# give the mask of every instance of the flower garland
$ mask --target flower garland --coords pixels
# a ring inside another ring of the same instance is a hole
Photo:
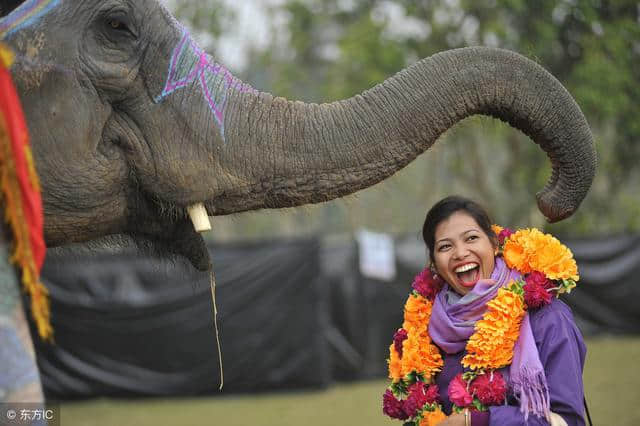
[[[570,250],[555,238],[536,229],[521,229],[516,232],[494,225],[492,228],[498,239],[498,255],[502,256],[507,266],[521,273],[523,277],[498,290],[496,296],[487,303],[487,310],[475,325],[474,332],[467,342],[465,355],[461,361],[465,371],[450,382],[447,392],[455,413],[467,409],[487,411],[489,406],[503,404],[506,398],[507,384],[498,370],[512,363],[514,347],[519,335],[521,322],[527,310],[541,307],[551,302],[551,297],[570,292],[576,285],[579,277],[576,263]],[[434,300],[445,282],[426,267],[413,281],[412,290],[404,306],[404,321],[401,328],[394,334],[392,343],[389,348],[389,378],[393,381],[383,396],[383,413],[392,418],[406,421],[405,426],[434,426],[446,418],[439,400],[439,390],[434,378],[443,366],[442,355],[428,334],[428,327]]]

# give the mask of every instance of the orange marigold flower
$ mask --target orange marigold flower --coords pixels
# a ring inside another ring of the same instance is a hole
[[[503,258],[505,262],[509,268],[519,270],[522,274],[531,272],[526,255],[525,251],[523,246],[516,241],[510,239],[505,242],[503,253]]]
[[[402,328],[407,331],[407,338],[402,341],[402,357],[400,357],[393,344],[390,347],[389,368],[389,377],[395,381],[399,380],[412,372],[420,373],[427,379],[440,370],[443,363],[441,355],[438,349],[432,342],[427,329],[432,309],[432,302],[420,295],[411,294],[406,301],[404,309],[404,320]]]
[[[468,353],[462,360],[463,365],[472,369],[497,369],[509,364],[513,356],[513,348],[518,337],[521,321],[525,313],[522,297],[505,288],[501,288],[494,299],[487,303],[487,311],[476,324],[474,334],[470,337],[466,347]]]
[[[524,274],[529,273],[534,270],[544,273],[546,277],[552,280],[571,279],[575,281],[579,279],[576,263],[570,250],[552,235],[545,234],[535,229],[523,229],[516,232],[506,241],[503,253],[504,260],[509,268],[514,268]]]
[[[403,356],[401,360],[401,374],[403,377],[413,372],[421,373],[425,378],[430,378],[435,372],[439,371],[443,363],[441,355],[438,349],[431,341],[427,333],[421,334],[416,332],[410,333],[408,338],[403,343]]]
[[[491,228],[496,235],[496,236],[500,234],[500,233],[504,228],[496,224],[493,224],[491,227]]]
[[[389,375],[388,377],[394,381],[392,382],[398,382],[403,376],[401,370],[402,365],[398,354],[395,349],[395,345],[392,343],[389,348],[390,356],[388,360],[388,365]]]
[[[566,279],[572,279],[576,281],[579,279],[577,271],[577,265],[569,249],[554,238],[552,237],[548,240],[548,244],[543,249],[539,251],[538,255],[532,258],[532,267],[541,272],[551,280]]]
[[[421,420],[418,426],[434,426],[438,424],[447,418],[446,414],[439,409],[437,409],[433,411],[423,411]]]
[[[408,331],[412,328],[421,328],[426,327],[431,313],[432,303],[427,299],[419,295],[415,295],[411,294],[406,301],[404,309],[404,322],[402,328]]]

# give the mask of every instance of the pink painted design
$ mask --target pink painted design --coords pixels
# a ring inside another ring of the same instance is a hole
[[[174,49],[170,63],[167,80],[161,94],[154,101],[159,102],[178,89],[185,87],[197,80],[201,91],[220,129],[221,135],[224,141],[224,132],[225,110],[229,91],[234,90],[243,92],[256,90],[234,77],[225,67],[212,61],[210,57],[192,40],[185,30],[182,38]]]

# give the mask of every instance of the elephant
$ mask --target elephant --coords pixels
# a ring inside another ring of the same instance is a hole
[[[253,210],[293,207],[342,197],[386,179],[432,146],[441,134],[465,118],[478,113],[498,118],[526,134],[546,152],[553,167],[549,181],[537,195],[538,208],[550,222],[570,217],[584,199],[594,177],[597,163],[593,139],[586,119],[567,89],[542,67],[516,52],[488,47],[469,47],[441,52],[412,65],[369,90],[345,100],[322,104],[293,101],[261,92],[238,79],[196,44],[188,32],[157,0],[30,0],[5,2],[0,15],[0,38],[17,53],[11,72],[26,115],[36,168],[41,181],[45,239],[48,247],[88,241],[107,235],[124,234],[172,255],[185,256],[198,270],[210,269],[210,260],[202,237],[193,230],[185,208],[201,201],[211,217]]]

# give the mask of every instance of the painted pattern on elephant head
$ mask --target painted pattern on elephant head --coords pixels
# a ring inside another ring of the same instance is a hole
[[[54,61],[44,58],[41,53],[46,51],[47,41],[44,32],[36,32],[28,38],[18,37],[16,43],[20,51],[24,52],[19,58],[23,71],[13,77],[19,82],[24,91],[30,91],[38,88],[42,83],[45,76],[56,68],[63,68],[56,65]],[[60,69],[61,72],[69,72],[69,70]]]
[[[17,43],[18,50],[23,52],[20,59],[23,65],[23,72],[15,77],[20,80],[25,90],[32,90],[40,86],[43,77],[55,67],[55,64],[45,61],[38,57],[40,52],[44,50],[46,42],[46,38],[44,32],[39,31],[32,33],[29,38],[18,38]],[[0,19],[0,40],[10,36],[15,33],[19,33],[19,31],[37,23],[41,19],[59,5],[60,0],[31,0],[23,3],[8,15]]]
[[[60,0],[29,0],[22,4],[6,17],[0,20],[0,40],[11,34],[24,28],[36,23],[43,16],[59,4]]]
[[[183,29],[183,36],[174,49],[171,58],[166,83],[160,95],[155,98],[155,102],[160,102],[175,91],[185,87],[197,80],[204,98],[218,126],[222,140],[226,143],[224,127],[226,106],[229,90],[236,90],[240,92],[257,91],[251,86],[236,78],[222,65],[216,62],[196,44],[187,31]]]

